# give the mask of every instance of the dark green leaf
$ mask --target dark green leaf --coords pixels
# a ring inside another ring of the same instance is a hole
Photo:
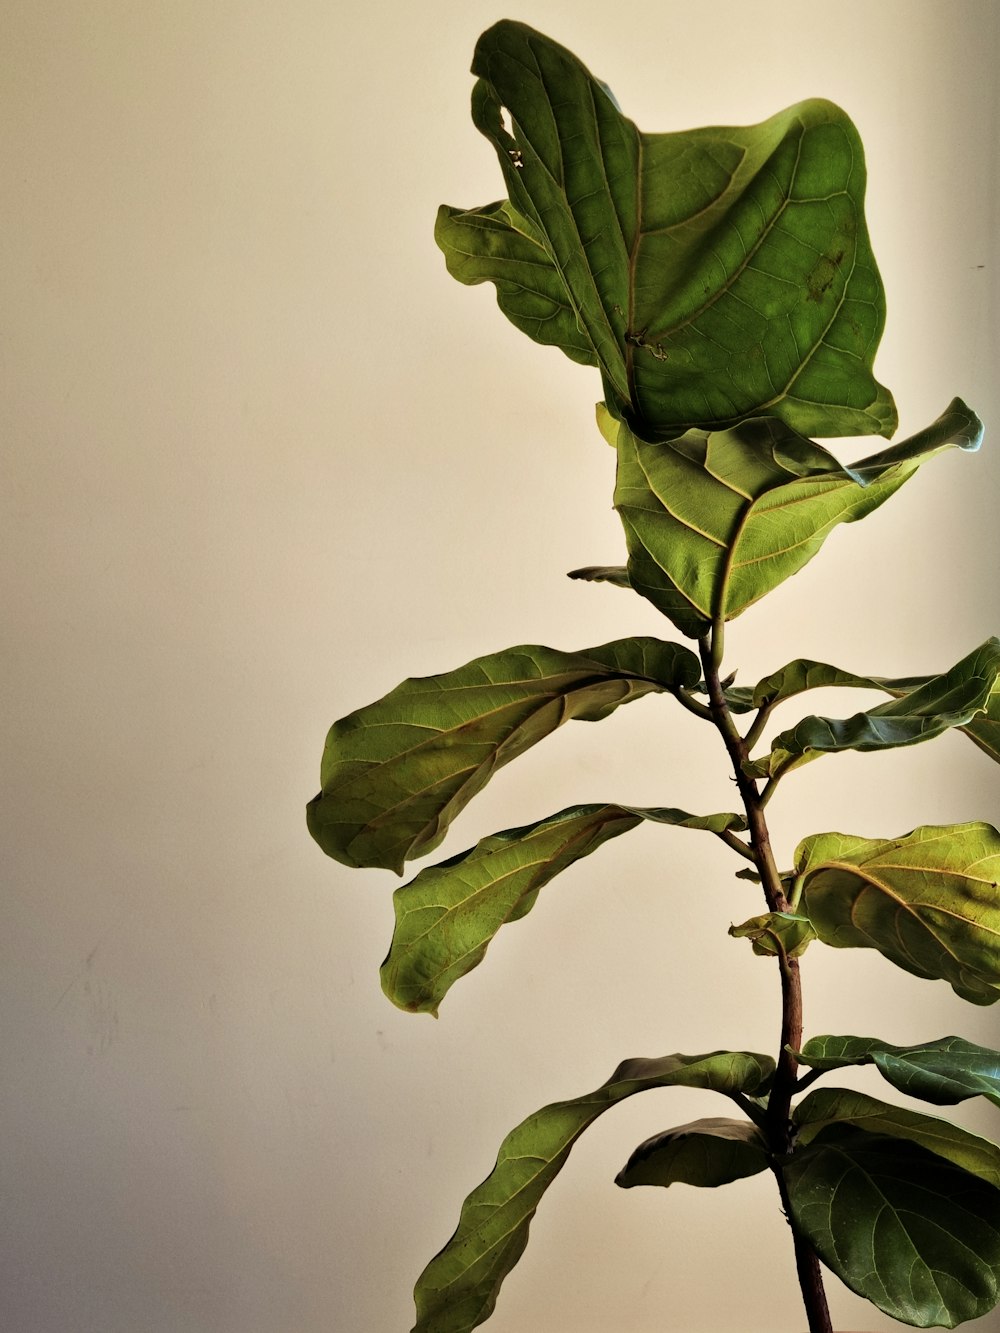
[[[681,437],[650,444],[602,408],[597,414],[602,431],[619,454],[615,503],[626,532],[629,583],[692,638],[704,634],[715,618],[732,619],[807,564],[836,524],[861,519],[888,499],[923,463],[951,445],[974,450],[981,441],[982,423],[957,399],[935,423],[907,441],[845,468],[830,453],[774,418],[750,419],[729,430],[690,430]]]
[[[784,1169],[792,1220],[824,1262],[850,1288],[893,1318],[915,1327],[952,1326],[987,1314],[997,1304],[1000,1280],[1000,1191],[914,1142],[844,1125],[825,1129],[809,1146],[796,1151]]]
[[[811,1143],[828,1128],[847,1126],[874,1134],[909,1140],[996,1188],[1000,1188],[1000,1146],[949,1122],[922,1112],[882,1102],[859,1092],[836,1088],[825,1088],[812,1091],[793,1111],[797,1148]]]
[[[533,907],[539,890],[563,870],[604,843],[645,820],[720,833],[745,828],[745,820],[734,814],[695,816],[676,809],[648,809],[610,805],[585,805],[565,810],[533,825],[504,831],[483,839],[473,848],[441,864],[427,868],[393,894],[396,925],[390,952],[382,967],[382,988],[395,1005],[410,1011],[436,1014],[441,1001],[452,985],[480,963],[493,936],[506,923],[520,919]]]
[[[768,1091],[775,1067],[770,1057],[748,1053],[717,1052],[697,1056],[672,1055],[658,1059],[636,1059],[623,1062],[604,1086],[582,1097],[552,1104],[531,1115],[504,1139],[494,1171],[465,1201],[457,1230],[449,1242],[424,1270],[414,1290],[418,1319],[411,1333],[468,1333],[491,1316],[503,1280],[516,1264],[527,1242],[529,1226],[542,1196],[561,1169],[580,1134],[609,1107],[647,1088],[674,1086],[707,1088],[727,1094],[753,1096]]]
[[[896,839],[877,841],[835,833],[816,835],[802,842],[796,852],[796,912],[807,917],[821,942],[836,947],[871,947],[908,972],[921,977],[946,979],[964,1000],[988,1005],[1000,998],[1000,833],[987,823],[970,823],[950,826],[925,826]]]
[[[473,120],[496,147],[512,205],[485,245],[442,227],[438,237],[454,275],[464,282],[495,280],[502,308],[519,327],[582,360],[581,335],[601,368],[607,401],[649,438],[662,438],[694,424],[713,427],[766,411],[807,434],[892,434],[896,419],[891,397],[872,377],[871,366],[884,321],[884,299],[863,216],[865,177],[862,147],[855,127],[840,109],[822,100],[805,101],[756,126],[643,135],[619,110],[608,92],[571,53],[520,22],[502,21],[481,36],[474,58]],[[469,215],[448,209],[447,218],[495,217],[501,205]],[[534,315],[539,292],[558,317]],[[539,271],[524,272],[530,254]]]
[[[1000,673],[1000,640],[991,638],[945,673],[911,683],[904,693],[897,684],[871,678],[853,677],[818,663],[795,662],[760,685],[774,703],[813,684],[862,685],[894,689],[898,697],[845,719],[808,716],[774,738],[769,755],[749,765],[747,770],[756,777],[776,777],[822,754],[848,750],[871,751],[909,745],[934,738],[950,728],[966,725],[986,708]]]
[[[798,1055],[799,1062],[822,1072],[847,1066],[873,1063],[888,1082],[909,1096],[940,1105],[956,1104],[974,1096],[983,1096],[1000,1107],[1000,1052],[951,1036],[914,1046],[893,1045],[875,1038],[825,1035],[809,1040]]]
[[[747,938],[751,940],[754,953],[760,956],[776,956],[780,952],[789,957],[799,957],[816,935],[810,923],[806,918],[791,913],[770,912],[750,919],[742,924],[729,927],[729,934],[735,938]]]
[[[404,861],[432,850],[442,840],[452,819],[499,769],[569,719],[600,720],[622,704],[653,691],[675,690],[698,682],[699,661],[687,648],[650,638],[634,638],[571,654],[531,644],[477,659],[450,673],[405,681],[384,698],[335,723],[328,734],[321,770],[321,792],[308,804],[309,831],[327,854],[350,866],[380,866],[401,872]]]
[[[678,1183],[713,1188],[755,1175],[767,1169],[768,1163],[766,1143],[757,1127],[748,1121],[722,1118],[704,1118],[659,1134],[640,1144],[616,1178],[616,1183],[623,1188],[645,1185],[665,1187]]]

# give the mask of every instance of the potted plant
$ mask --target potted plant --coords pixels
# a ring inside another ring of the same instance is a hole
[[[1000,1298],[1000,1147],[936,1116],[836,1086],[836,1070],[871,1064],[892,1088],[937,1107],[980,1096],[1000,1105],[1000,1053],[952,1035],[902,1047],[870,1035],[803,1033],[800,960],[809,945],[875,949],[889,962],[981,1006],[1000,999],[1000,832],[983,822],[929,827],[872,839],[840,832],[808,833],[784,865],[771,845],[766,807],[799,767],[828,754],[896,749],[958,728],[993,759],[1000,759],[1000,641],[991,638],[936,676],[885,678],[797,657],[751,685],[737,685],[725,652],[725,627],[812,559],[834,526],[866,517],[941,450],[978,448],[982,424],[959,399],[919,434],[844,465],[817,438],[894,434],[896,406],[871,371],[884,320],[884,295],[864,222],[864,160],[857,130],[839,107],[814,99],[753,126],[643,135],[575,56],[525,25],[505,20],[484,33],[475,50],[472,118],[497,151],[509,197],[478,209],[441,208],[435,233],[452,275],[464,283],[493,282],[503,314],[530,336],[601,372],[598,427],[618,458],[614,502],[624,529],[627,564],[574,570],[571,577],[610,584],[646,598],[669,622],[671,638],[634,637],[570,652],[532,644],[489,654],[442,675],[409,680],[331,727],[307,823],[323,850],[343,864],[395,869],[437,847],[455,817],[497,770],[571,719],[599,721],[626,704],[654,694],[701,720],[733,777],[736,809],[702,814],[674,807],[580,804],[501,832],[418,874],[394,894],[396,925],[381,984],[401,1009],[434,1013],[451,986],[481,962],[496,931],[529,912],[544,885],[581,858],[645,822],[710,832],[734,852],[740,877],[760,887],[759,911],[730,930],[773,967],[782,999],[773,1052],[719,1050],[625,1060],[599,1088],[541,1108],[506,1136],[493,1171],[467,1198],[455,1233],[417,1281],[415,1333],[466,1333],[491,1316],[502,1282],[523,1251],[534,1212],[582,1132],[610,1107],[652,1087],[712,1089],[727,1100],[726,1114],[673,1127],[637,1146],[616,1178],[621,1187],[718,1186],[770,1171],[788,1222],[810,1333],[829,1333],[824,1268],[900,1323],[950,1327],[989,1312]],[[810,716],[799,696],[819,687],[879,690],[884,702],[844,717]],[[798,718],[772,736],[773,714],[790,703]]]

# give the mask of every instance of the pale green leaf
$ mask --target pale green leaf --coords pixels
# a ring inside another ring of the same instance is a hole
[[[983,1096],[1000,1107],[1000,1052],[951,1036],[912,1046],[893,1045],[876,1038],[825,1035],[808,1040],[797,1056],[799,1062],[821,1072],[852,1065],[874,1064],[885,1079],[900,1091],[912,1097],[940,1105],[956,1104],[974,1096]]]
[[[892,434],[896,419],[890,394],[872,378],[871,366],[884,321],[884,299],[863,216],[865,173],[861,141],[848,116],[827,101],[805,101],[755,126],[643,135],[619,110],[607,90],[570,52],[523,24],[504,20],[484,33],[475,49],[473,119],[497,150],[515,218],[524,220],[543,247],[551,271],[524,281],[531,294],[542,289],[553,306],[575,312],[575,327],[564,317],[565,350],[578,359],[581,332],[600,366],[607,400],[649,438],[664,438],[694,424],[713,427],[765,412],[804,432],[823,435]],[[506,237],[498,231],[488,257],[446,234],[438,236],[452,271],[462,281],[496,280],[504,313],[536,337],[523,316],[524,297],[510,291],[514,266],[528,254],[520,220]],[[541,322],[542,340],[559,342],[552,323]],[[562,303],[554,294],[556,281],[564,287]]]
[[[439,865],[428,867],[393,894],[396,924],[390,951],[382,967],[382,986],[387,997],[404,1010],[435,1013],[450,987],[482,961],[489,943],[501,927],[524,916],[533,907],[540,889],[568,866],[644,820],[719,833],[746,828],[744,819],[736,814],[696,816],[674,809],[594,805],[573,807],[530,826],[506,830],[481,840],[475,847]]]
[[[666,1187],[679,1182],[710,1189],[761,1173],[768,1168],[767,1145],[759,1129],[749,1121],[720,1118],[704,1118],[653,1136],[637,1147],[616,1178],[616,1183],[624,1188],[646,1185]]]
[[[799,957],[816,936],[810,922],[805,918],[792,913],[778,912],[769,912],[730,927],[729,934],[735,938],[746,938],[751,941],[754,953],[760,956],[776,956],[780,953],[788,957]]]
[[[769,755],[746,766],[752,776],[774,778],[824,753],[883,750],[930,740],[949,729],[967,725],[987,707],[1000,673],[1000,640],[991,638],[945,673],[914,682],[892,683],[871,678],[853,677],[817,663],[796,662],[761,684],[774,702],[798,692],[799,680],[842,685],[869,685],[893,690],[897,697],[845,719],[809,716],[774,738]]]
[[[792,1222],[816,1251],[822,1261],[852,1290],[898,1321],[915,1327],[950,1327],[987,1314],[1000,1297],[1000,1191],[914,1141],[837,1124],[824,1130],[807,1146],[795,1152],[784,1170]]]
[[[624,527],[629,557],[627,570],[630,584],[691,637],[703,636],[715,619],[731,620],[804,566],[815,555],[834,526],[862,518],[887,500],[922,464],[948,447],[978,448],[983,430],[977,417],[957,398],[936,422],[910,439],[845,468],[830,452],[774,418],[749,419],[728,430],[690,430],[678,438],[653,443],[642,438],[603,407],[598,410],[599,426],[618,454],[615,505]]]
[[[521,646],[478,659],[446,674],[407,680],[382,699],[334,723],[328,735],[321,768],[321,791],[307,807],[309,831],[327,854],[350,866],[379,866],[401,871],[404,861],[432,850],[443,838],[452,819],[500,768],[570,719],[599,720],[624,703],[651,692],[691,687],[701,675],[697,657],[684,647],[650,638],[633,638],[570,654],[537,645]]]
[[[605,1084],[589,1095],[549,1105],[522,1122],[503,1140],[494,1171],[465,1199],[457,1231],[424,1271],[414,1291],[418,1319],[411,1333],[468,1333],[491,1316],[501,1284],[520,1258],[528,1239],[529,1227],[540,1200],[565,1163],[574,1143],[590,1124],[613,1105],[645,1089],[669,1086],[707,1088],[729,1095],[753,1096],[768,1091],[775,1067],[770,1057],[748,1053],[715,1052],[696,1056],[673,1055],[657,1059],[637,1059],[624,1062]]]
[[[978,1004],[991,1004],[1000,997],[1000,833],[987,823],[970,823],[946,826],[925,826],[898,838],[879,841],[835,833],[812,836],[799,844],[795,859],[797,877],[793,893],[797,914],[807,917],[821,942],[836,947],[868,947],[877,949],[894,964],[919,977],[946,979],[960,997]]]

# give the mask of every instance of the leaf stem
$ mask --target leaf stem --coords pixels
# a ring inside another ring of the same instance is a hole
[[[785,1214],[793,1235],[797,1273],[809,1323],[809,1333],[832,1333],[819,1262],[814,1250],[797,1231],[792,1220],[780,1162],[792,1147],[791,1100],[798,1086],[798,1065],[794,1053],[802,1047],[802,1000],[798,960],[779,949],[778,955],[782,1000],[781,1038],[777,1066],[763,1125]],[[727,749],[745,810],[753,854],[768,908],[772,912],[790,910],[776,865],[764,813],[765,799],[774,786],[774,780],[769,780],[762,793],[746,771],[749,750],[732,717],[720,679],[722,648],[721,625],[713,626],[712,635],[698,640],[712,717]]]
[[[701,719],[710,721],[714,720],[712,712],[710,708],[693,697],[690,692],[681,687],[677,687],[672,692],[677,699],[683,706]]]

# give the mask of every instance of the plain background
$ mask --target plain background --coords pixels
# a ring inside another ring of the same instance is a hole
[[[491,292],[451,282],[430,237],[436,204],[480,205],[503,193],[492,150],[467,118],[474,39],[503,13],[479,0],[375,3],[16,0],[3,6],[2,449],[4,823],[0,1216],[0,1325],[18,1333],[402,1333],[411,1325],[411,1283],[454,1226],[462,1196],[488,1172],[504,1133],[537,1106],[596,1087],[623,1057],[726,1047],[772,1050],[777,1026],[777,978],[725,929],[759,908],[719,842],[682,830],[638,829],[557,880],[445,1002],[439,1023],[397,1012],[379,993],[377,970],[391,934],[391,875],[347,871],[322,857],[303,827],[328,723],[398,683],[518,642],[580,648],[630,633],[673,633],[645,604],[613,589],[566,582],[568,568],[622,560],[610,454],[592,425],[597,376],[526,340],[497,311]],[[846,105],[868,145],[870,226],[891,312],[877,371],[896,394],[906,435],[934,418],[957,393],[997,422],[998,11],[986,0],[819,4],[541,0],[512,12],[577,51],[646,130],[756,121],[807,95]],[[709,1095],[675,1089],[636,1098],[594,1125],[546,1200],[490,1326],[497,1333],[795,1333],[802,1325],[785,1228],[768,1178],[717,1191],[616,1191],[611,1179],[637,1141],[666,1126],[728,1109]],[[997,457],[991,436],[980,455],[941,457],[866,523],[836,530],[819,560],[730,628],[729,659],[746,684],[798,654],[886,675],[942,670],[1000,627]],[[569,726],[501,775],[459,822],[441,856],[492,832],[589,799],[729,809],[722,754],[691,717],[648,699],[596,727]],[[772,808],[780,861],[787,865],[800,836],[830,829],[887,837],[924,823],[998,817],[1000,770],[959,735],[897,755],[828,758],[791,778]],[[902,1043],[957,1032],[997,1045],[997,1018],[868,955],[816,948],[804,960],[808,1031],[874,1033]],[[891,1326],[830,1279],[838,1328]],[[996,1133],[997,1111],[964,1107],[954,1117]],[[818,711],[854,711],[868,696],[817,697]]]

